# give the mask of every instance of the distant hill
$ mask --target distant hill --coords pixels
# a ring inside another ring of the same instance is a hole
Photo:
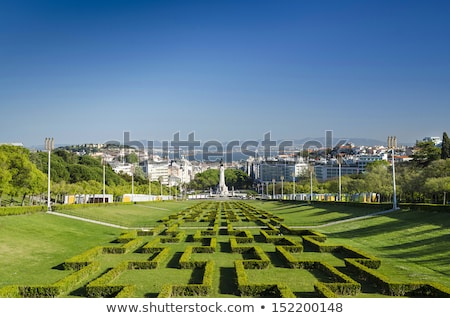
[[[357,146],[377,146],[386,145],[388,141],[382,141],[374,139],[366,138],[356,138],[346,137],[338,138],[334,137],[333,139],[332,146],[336,145],[339,141],[343,140],[344,141],[350,142]],[[302,145],[309,141],[315,140],[325,145],[325,137],[321,137],[317,138],[307,137],[308,138],[296,139],[294,140],[294,144],[297,145]]]

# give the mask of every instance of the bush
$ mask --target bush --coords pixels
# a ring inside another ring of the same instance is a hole
[[[88,265],[100,255],[103,253],[103,247],[97,246],[83,253],[73,257],[69,259],[64,262],[63,266],[65,270],[79,270],[84,267]]]
[[[4,216],[21,215],[37,213],[42,212],[46,212],[47,210],[47,206],[12,206],[8,207],[0,207],[0,216]]]
[[[158,297],[158,298],[177,297],[200,297],[207,296],[211,292],[213,276],[214,268],[214,262],[210,261],[211,262],[203,262],[203,264],[197,268],[204,268],[203,276],[201,284],[174,285],[164,285]]]
[[[86,287],[86,292],[88,297],[114,297],[126,286],[122,285],[110,285],[110,282],[115,279],[128,269],[128,262],[126,261],[121,263],[116,267],[111,269],[107,272],[95,280],[89,283]]]

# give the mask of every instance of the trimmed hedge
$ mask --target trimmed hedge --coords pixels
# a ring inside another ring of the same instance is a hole
[[[160,250],[159,251],[155,251],[150,259],[146,261],[128,261],[128,270],[132,270],[155,269],[156,268],[167,258],[170,252],[170,248],[166,247],[162,247],[158,249]]]
[[[130,241],[119,247],[117,246],[104,246],[102,250],[103,254],[124,254],[135,250],[140,246],[143,244],[143,240],[139,238]]]
[[[185,236],[185,232],[183,231],[179,231],[181,232],[171,232],[171,235],[165,236],[161,236],[160,238],[160,242],[163,243],[177,243],[181,242],[184,238]]]
[[[95,259],[100,255],[103,253],[103,247],[99,246],[98,246],[83,252],[83,253],[70,258],[64,262],[63,266],[65,270],[79,270],[84,267],[90,264]]]
[[[238,288],[239,292],[242,297],[262,297],[285,298],[296,298],[295,294],[284,284],[249,284],[243,261],[237,260],[235,262],[235,266],[237,281]]]
[[[214,261],[203,262],[198,268],[203,268],[204,270],[201,284],[174,285],[164,285],[161,291],[158,296],[158,298],[181,297],[202,297],[206,296],[211,292],[213,279],[214,265]]]
[[[47,210],[47,206],[10,206],[6,207],[0,207],[0,216],[24,215],[28,214],[32,214],[42,212],[46,212]]]
[[[85,280],[90,276],[99,271],[100,265],[98,262],[93,262],[88,265],[84,267],[65,277],[53,284],[53,286],[57,287],[59,291],[58,296],[66,294],[75,287]]]
[[[161,224],[156,227],[152,229],[138,230],[137,232],[137,236],[155,236],[161,233],[165,230],[165,225],[163,224]]]
[[[46,285],[27,285],[19,286],[17,285],[7,286],[0,289],[0,298],[52,298],[64,295],[99,270],[99,265],[97,262],[93,262],[56,282],[54,284]]]
[[[361,279],[368,281],[376,285],[379,292],[386,295],[395,296],[437,297],[450,297],[450,289],[435,283],[432,284],[424,282],[410,282],[406,283],[396,282],[381,274],[376,272],[374,269],[371,269],[358,262],[358,259],[345,259],[345,265]]]
[[[114,268],[111,269],[104,274],[98,278],[89,283],[86,287],[86,293],[88,297],[96,298],[101,297],[113,297],[117,295],[127,285],[114,285],[110,284],[110,283],[128,269],[128,262],[124,261]]]

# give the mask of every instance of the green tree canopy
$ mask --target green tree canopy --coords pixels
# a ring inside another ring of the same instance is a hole
[[[415,151],[412,157],[415,162],[424,166],[425,166],[432,162],[433,161],[440,159],[441,155],[441,151],[440,148],[436,147],[436,146],[433,141],[418,141],[415,147]]]
[[[450,158],[450,140],[446,132],[443,133],[441,152],[441,159],[446,159]]]

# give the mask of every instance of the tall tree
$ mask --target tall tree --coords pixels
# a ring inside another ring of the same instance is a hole
[[[0,150],[0,207],[1,205],[2,195],[5,194],[9,194],[11,190],[11,185],[12,175],[9,169],[9,159],[6,153],[5,153]]]
[[[412,156],[414,161],[419,164],[426,166],[432,162],[433,161],[440,159],[441,153],[441,149],[436,146],[433,141],[418,141],[416,144],[413,156]]]
[[[450,158],[450,140],[446,132],[443,133],[441,152],[441,159],[446,159]]]

